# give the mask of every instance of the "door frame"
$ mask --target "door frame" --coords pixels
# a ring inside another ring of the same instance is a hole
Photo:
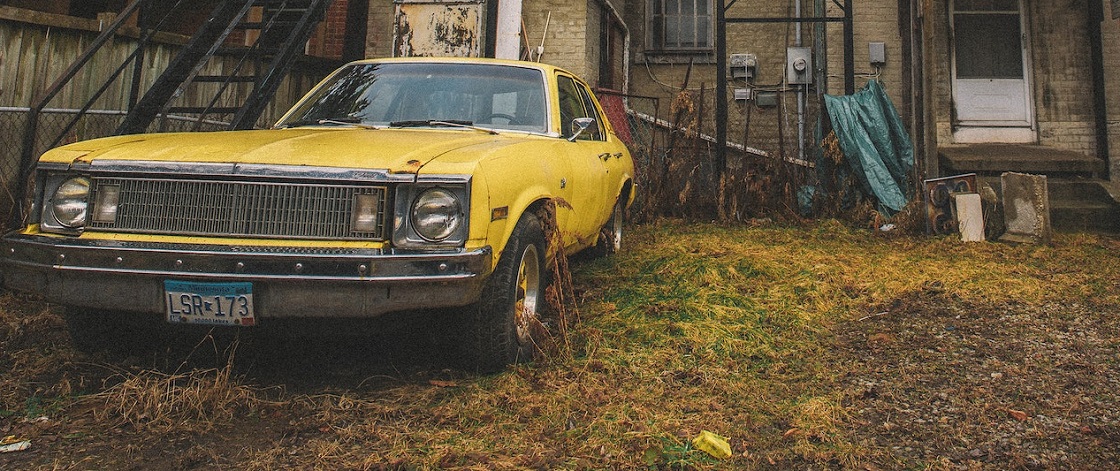
[[[1033,70],[1028,12],[1024,0],[1017,0],[1021,33],[1020,46],[1023,68],[1023,91],[1025,102],[1026,121],[964,121],[957,118],[956,107],[959,102],[958,98],[956,49],[958,45],[955,27],[956,0],[948,0],[948,26],[950,33],[950,83],[952,103],[952,118],[953,140],[957,143],[1038,143],[1037,120],[1035,108]]]

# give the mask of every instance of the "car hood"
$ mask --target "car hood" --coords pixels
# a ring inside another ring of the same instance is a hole
[[[136,161],[281,165],[374,169],[386,169],[392,173],[418,173],[423,167],[441,156],[457,165],[469,164],[492,153],[494,149],[543,137],[514,133],[494,135],[471,129],[438,130],[428,129],[297,128],[293,129],[216,132],[126,135],[80,142],[61,147],[44,154],[40,161],[56,163],[95,163],[99,161]],[[470,148],[472,152],[455,152]]]

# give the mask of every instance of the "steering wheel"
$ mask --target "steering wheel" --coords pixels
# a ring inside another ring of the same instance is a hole
[[[507,120],[507,124],[511,124],[515,122],[516,118],[512,115],[501,113],[492,113],[487,116],[487,122],[493,123],[493,118],[499,118]]]

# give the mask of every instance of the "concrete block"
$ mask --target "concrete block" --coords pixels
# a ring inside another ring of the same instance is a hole
[[[1001,175],[1001,182],[1006,230],[999,240],[1010,242],[1049,244],[1052,233],[1050,219],[1049,199],[1046,176],[1006,172]]]
[[[980,194],[976,193],[957,193],[953,195],[955,212],[959,233],[960,231],[962,241],[967,242],[981,242],[985,240],[985,231],[982,202]]]

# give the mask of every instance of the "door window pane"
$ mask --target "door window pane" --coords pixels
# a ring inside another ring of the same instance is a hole
[[[1016,14],[955,14],[954,22],[957,78],[1023,78],[1023,58],[1021,40],[1020,17]]]

